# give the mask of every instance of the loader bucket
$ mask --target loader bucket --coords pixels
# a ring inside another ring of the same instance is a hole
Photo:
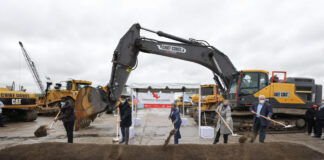
[[[75,103],[75,114],[77,119],[82,119],[91,117],[95,117],[98,113],[104,112],[107,107],[108,104],[107,103],[103,101],[102,97],[107,95],[103,95],[102,91],[99,90],[101,89],[90,87],[86,87],[79,90]]]

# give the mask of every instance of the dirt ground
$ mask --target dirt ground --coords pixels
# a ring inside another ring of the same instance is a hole
[[[21,160],[43,160],[70,159],[68,160],[78,159],[105,160],[103,159],[112,160],[117,159],[121,160],[125,159],[126,160],[153,160],[151,159],[160,160],[168,160],[172,159],[179,160],[200,160],[213,159],[232,160],[236,159],[245,160],[304,160],[304,159],[311,160],[320,160],[324,158],[324,154],[313,150],[303,145],[283,142],[272,142],[264,144],[254,144],[246,143],[248,144],[211,145],[185,144],[175,145],[171,145],[165,150],[163,150],[161,145],[149,146],[141,145],[143,146],[132,145],[128,146],[124,145],[117,145],[79,144],[55,143],[42,143],[16,146],[14,147],[5,149],[0,151],[0,157],[4,160],[10,159]]]
[[[10,147],[22,144],[29,144],[47,142],[66,142],[67,140],[65,131],[62,122],[58,122],[54,125],[54,129],[48,131],[50,135],[38,138],[34,137],[34,132],[40,125],[49,125],[54,117],[39,117],[35,122],[8,123],[5,128],[0,128],[0,149],[4,149]],[[130,145],[163,145],[172,128],[168,119],[167,119],[170,109],[143,109],[145,110],[138,110],[137,117],[141,119],[141,126],[135,126],[135,137],[130,140]],[[97,118],[94,123],[92,123],[90,127],[83,129],[74,133],[74,143],[80,143],[107,144],[112,144],[112,139],[116,137],[116,124],[115,126],[116,116],[104,114],[102,116]],[[266,142],[288,142],[292,143],[305,145],[324,154],[324,140],[316,139],[309,136],[304,133],[296,133],[294,134],[268,134],[266,138]],[[182,137],[179,142],[182,144],[211,144],[214,139],[206,139],[198,137],[198,127],[192,118],[186,115],[188,121],[186,126],[182,126],[180,130]],[[229,136],[229,144],[234,144],[238,143],[238,137]],[[173,144],[173,138],[171,138],[170,144]],[[221,137],[220,143],[223,142]]]

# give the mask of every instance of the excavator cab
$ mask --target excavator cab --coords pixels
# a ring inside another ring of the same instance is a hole
[[[257,92],[265,87],[269,85],[269,72],[262,70],[243,70],[243,71],[236,73],[233,78],[231,84],[229,88],[229,92],[228,97],[230,101],[234,108],[240,108],[247,109],[247,107],[251,106],[252,103],[258,99],[253,95]]]

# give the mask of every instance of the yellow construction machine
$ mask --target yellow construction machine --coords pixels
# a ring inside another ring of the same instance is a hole
[[[56,83],[54,87],[54,89],[50,89],[52,83],[47,81],[47,85],[45,90],[44,87],[34,62],[30,57],[27,51],[24,47],[22,42],[19,42],[23,55],[37,85],[41,94],[37,97],[37,112],[40,114],[52,114],[58,112],[59,108],[59,105],[62,97],[67,97],[70,102],[74,103],[77,96],[79,90],[84,87],[90,86],[93,82],[82,80],[71,80],[65,81],[66,83],[66,88],[62,89],[62,83]],[[75,126],[76,129],[85,127],[90,125],[91,120],[89,119],[85,119],[81,121],[76,121]]]
[[[113,54],[112,64],[112,70],[109,82],[105,89],[88,87],[81,89],[79,93],[83,93],[82,96],[78,96],[76,100],[76,114],[77,118],[86,118],[114,108],[120,96],[130,74],[136,67],[138,63],[137,59],[139,52],[149,53],[188,61],[197,63],[211,70],[218,88],[220,88],[221,92],[230,102],[230,106],[233,111],[232,114],[234,121],[234,125],[242,129],[250,130],[252,128],[245,128],[245,124],[252,125],[252,113],[248,110],[253,103],[258,100],[258,96],[262,94],[266,96],[267,100],[273,107],[273,114],[272,118],[296,126],[296,128],[301,128],[305,127],[305,121],[303,118],[306,110],[314,104],[320,105],[322,98],[322,86],[315,83],[314,79],[310,78],[290,77],[286,77],[286,72],[273,71],[271,78],[268,71],[260,70],[237,70],[227,55],[226,55],[204,40],[186,39],[172,35],[159,31],[155,31],[143,27],[138,24],[134,24],[124,36],[120,40]],[[166,42],[144,37],[139,34],[142,30],[154,33],[161,36],[178,42]],[[213,104],[221,100],[212,95],[210,100],[206,94],[206,101],[213,101]],[[270,128],[277,128],[275,124],[271,124]],[[208,109],[207,104],[203,109]],[[207,117],[203,115],[201,118]],[[201,119],[203,123],[205,119]],[[280,129],[284,128],[280,125]],[[215,93],[210,94],[215,96]]]
[[[205,85],[201,85],[201,108],[202,122],[206,124],[210,124],[214,122],[215,116],[216,115],[215,110],[217,108],[218,104],[224,100],[224,98],[222,94],[220,94],[219,90],[215,84],[209,84]],[[193,104],[194,107],[193,107],[191,112],[196,122],[198,122],[198,116],[199,112],[198,111],[199,109],[198,105],[199,101],[199,97],[198,94],[196,94],[191,97]]]
[[[49,89],[52,84],[51,82],[48,82],[47,85],[44,95],[39,97],[37,102],[38,108],[38,113],[44,114],[45,113],[56,113],[59,109],[60,102],[62,97],[67,97],[71,99],[74,102],[77,96],[79,89],[83,88],[84,87],[89,86],[93,83],[92,82],[83,80],[69,80],[65,82],[66,86],[63,90],[62,87],[62,83],[56,83],[54,87],[54,89]]]
[[[0,88],[0,100],[4,105],[3,111],[3,115],[6,119],[22,121],[33,121],[37,119],[36,104],[36,95],[34,94],[23,91],[18,91],[10,90],[7,88]]]

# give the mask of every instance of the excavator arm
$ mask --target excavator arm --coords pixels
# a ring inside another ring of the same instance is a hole
[[[226,55],[204,41],[192,40],[188,40],[165,33],[160,31],[156,32],[142,27],[138,24],[134,24],[122,38],[114,52],[112,61],[113,63],[111,75],[109,83],[104,89],[86,88],[80,91],[76,103],[76,111],[77,117],[83,117],[93,115],[114,107],[118,100],[126,83],[131,71],[135,69],[137,65],[137,57],[140,51],[153,54],[170,57],[197,63],[206,67],[213,72],[216,83],[226,92],[231,80],[233,74],[237,72],[234,66]],[[165,42],[147,38],[140,36],[140,30],[144,30],[155,33],[160,36],[180,42],[181,43],[173,42]],[[98,105],[98,97],[102,97],[103,104]],[[86,102],[82,104],[77,102]]]

